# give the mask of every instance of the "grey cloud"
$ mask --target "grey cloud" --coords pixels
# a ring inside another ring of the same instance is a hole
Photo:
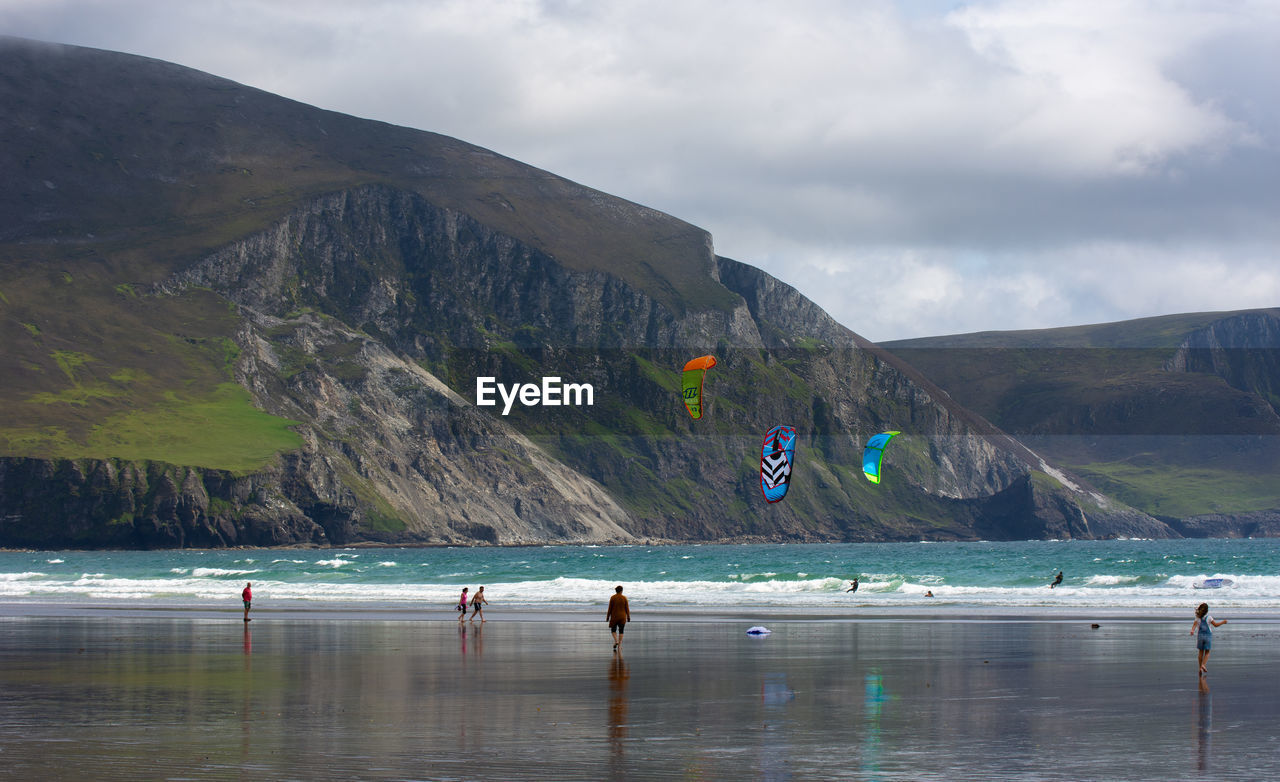
[[[845,324],[875,340],[980,329],[1052,326],[1181,311],[1280,304],[1280,282],[1272,272],[1280,242],[1280,105],[1274,99],[1280,14],[1267,2],[1208,6],[1090,0],[1018,3],[746,2],[730,6],[662,0],[638,4],[602,2],[491,2],[482,14],[470,0],[289,3],[171,3],[160,0],[0,2],[0,28],[14,34],[133,52],[175,61],[330,109],[453,135],[711,229],[719,252],[762,267],[814,298]]]

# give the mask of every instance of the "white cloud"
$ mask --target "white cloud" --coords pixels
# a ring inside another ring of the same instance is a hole
[[[1198,147],[1216,147],[1249,139],[1249,131],[1221,114],[1211,103],[1198,103],[1166,73],[1168,66],[1189,50],[1230,30],[1241,22],[1230,10],[1197,10],[1195,6],[1141,3],[1124,0],[1056,0],[1044,3],[972,7],[949,16],[950,21],[968,34],[977,53],[1009,69],[1009,93],[1025,97],[1015,113],[1003,117],[993,145],[1023,160],[1037,160],[1055,172],[1070,175],[1145,174],[1157,169],[1172,155]]]
[[[722,4],[695,0],[500,0],[253,2],[172,3],[165,0],[0,0],[0,29],[21,35],[134,52],[182,63],[326,108],[452,135],[711,229],[720,253],[760,266],[799,288],[848,326],[876,340],[985,329],[1042,327],[1181,311],[1280,304],[1274,269],[1280,238],[1280,122],[1272,84],[1280,65],[1280,6],[1257,0],[1203,5],[1172,0],[1044,0],[1040,2],[975,2],[954,10],[951,3],[819,0]]]

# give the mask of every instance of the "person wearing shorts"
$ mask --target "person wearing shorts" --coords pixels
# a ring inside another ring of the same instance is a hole
[[[468,596],[469,588],[463,587],[456,610],[459,612],[459,624],[462,624],[467,614]]]
[[[606,619],[614,642],[613,651],[618,651],[622,642],[626,623],[630,620],[628,599],[622,594],[624,588],[620,585],[615,588],[615,593],[610,599]]]
[[[473,609],[472,615],[469,621],[473,622],[478,615],[481,619],[482,623],[486,621],[483,616],[482,611],[482,605],[487,604],[487,600],[484,596],[484,587],[480,586],[477,591],[471,599],[471,605]]]
[[[251,582],[247,582],[245,587],[242,591],[242,596],[244,612],[244,622],[250,622],[249,614],[251,607],[252,597]]]

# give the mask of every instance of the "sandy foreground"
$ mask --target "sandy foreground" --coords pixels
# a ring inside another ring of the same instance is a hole
[[[1280,622],[1241,618],[1217,630],[1207,678],[1197,677],[1189,619],[1078,621],[1029,617],[977,622],[947,618],[774,620],[767,638],[748,638],[746,620],[693,621],[687,616],[647,616],[632,623],[617,655],[602,620],[593,613],[513,616],[495,610],[486,624],[461,627],[447,614],[370,616],[341,612],[259,612],[247,627],[236,612],[92,611],[0,606],[0,779],[500,779],[504,780],[787,779],[1280,779]]]

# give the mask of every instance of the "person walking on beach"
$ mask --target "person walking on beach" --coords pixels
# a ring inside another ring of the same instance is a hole
[[[245,587],[242,591],[242,596],[244,612],[244,622],[246,623],[250,621],[249,614],[251,607],[252,597],[251,582],[247,582]]]
[[[1210,654],[1212,638],[1212,629],[1227,623],[1226,619],[1219,621],[1215,620],[1208,614],[1209,608],[1207,603],[1201,603],[1195,611],[1196,618],[1189,633],[1197,637],[1196,645],[1198,652],[1199,673],[1203,676],[1207,671],[1206,665]]]
[[[858,579],[854,578],[851,583],[851,587],[845,593],[854,593],[858,590],[859,584]]]
[[[469,588],[463,587],[456,610],[459,612],[459,625],[463,622],[466,616],[468,601],[468,596]]]
[[[620,585],[615,588],[615,594],[611,596],[608,606],[606,620],[609,626],[614,643],[613,647],[614,651],[618,651],[623,639],[625,625],[630,619],[628,599],[622,594],[624,588]]]
[[[1052,589],[1058,585],[1062,583],[1064,575],[1062,571],[1059,572],[1053,581],[1050,585],[1050,589]]]
[[[478,615],[481,619],[482,623],[486,621],[483,616],[482,611],[482,605],[488,603],[484,596],[484,587],[480,586],[477,591],[471,599],[471,605],[473,609],[472,615],[469,621],[473,622]]]

